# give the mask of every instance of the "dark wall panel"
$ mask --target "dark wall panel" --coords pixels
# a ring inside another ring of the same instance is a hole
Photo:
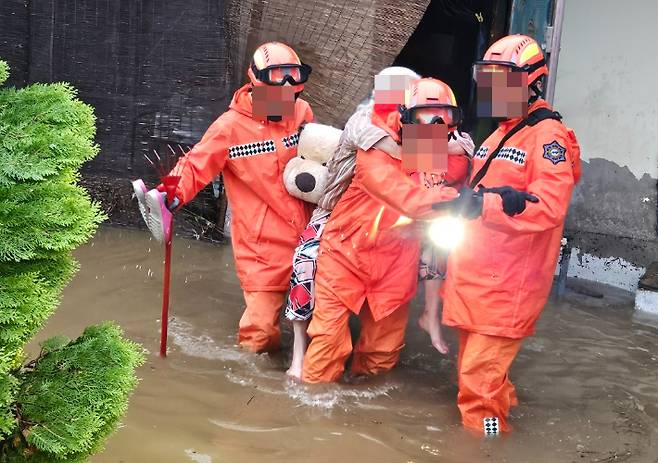
[[[115,222],[134,223],[139,221],[130,202],[129,179],[144,177],[155,182],[153,172],[142,155],[170,143],[194,144],[209,125],[227,107],[234,85],[229,78],[226,2],[219,0],[34,0],[30,1],[4,0],[0,3],[0,55],[13,67],[12,84],[21,85],[31,82],[69,81],[76,87],[82,100],[94,106],[97,119],[97,141],[101,149],[97,158],[84,168],[84,180],[96,198],[101,200]],[[211,218],[216,208],[210,187],[190,209]]]
[[[0,0],[0,57],[10,65],[11,69],[11,75],[7,84],[14,86],[22,86],[28,81],[29,56],[29,9],[27,0]]]

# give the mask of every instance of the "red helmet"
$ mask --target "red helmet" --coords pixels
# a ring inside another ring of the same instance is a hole
[[[404,124],[423,124],[442,123],[448,126],[449,131],[453,131],[461,122],[461,112],[457,104],[455,96],[451,88],[446,84],[438,79],[428,78],[424,78],[414,82],[406,93],[405,104],[401,109],[401,122]]]
[[[532,85],[540,78],[548,75],[548,70],[543,53],[539,45],[533,38],[523,35],[516,34],[504,37],[493,43],[485,53],[483,60],[475,62],[475,69],[494,66],[499,66],[505,70],[519,71],[528,73],[528,84]]]
[[[257,86],[269,85],[280,86],[288,84],[293,86],[295,93],[301,92],[311,72],[311,67],[302,63],[294,50],[287,45],[279,42],[268,42],[258,47],[254,53],[251,65],[248,70],[248,75],[252,85]]]

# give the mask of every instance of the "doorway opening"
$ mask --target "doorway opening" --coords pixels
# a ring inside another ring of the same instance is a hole
[[[482,58],[484,52],[491,43],[506,34],[510,9],[510,0],[432,0],[420,22],[393,64],[408,67],[425,77],[434,77],[447,83],[453,90],[464,115],[462,129],[478,135],[487,129],[477,122],[475,116],[475,88],[472,76],[472,65],[474,61]]]

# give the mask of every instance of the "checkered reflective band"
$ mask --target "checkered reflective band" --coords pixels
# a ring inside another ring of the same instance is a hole
[[[486,158],[488,151],[488,147],[484,146],[481,146],[474,155],[475,158],[483,159]]]
[[[276,146],[274,140],[264,140],[266,141],[255,142],[239,145],[231,146],[229,149],[229,159],[239,158],[264,154],[276,151]]]
[[[487,436],[498,435],[500,431],[499,425],[499,421],[498,417],[483,418],[483,424],[484,434]]]
[[[526,152],[514,147],[503,147],[499,152],[496,159],[503,159],[514,163],[520,165],[525,165],[526,157]]]
[[[299,140],[299,133],[295,133],[283,138],[282,141],[284,144],[286,148],[290,148],[298,144]]]

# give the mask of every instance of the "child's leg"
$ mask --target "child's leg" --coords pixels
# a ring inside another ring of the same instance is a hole
[[[430,335],[432,344],[438,351],[444,355],[448,353],[448,346],[443,338],[443,334],[441,328],[439,311],[440,303],[440,297],[439,293],[445,273],[446,261],[445,257],[436,249],[430,244],[426,243],[422,250],[419,274],[424,281],[425,299],[425,309],[419,320],[419,326]]]
[[[310,320],[295,320],[292,322],[293,326],[294,339],[291,365],[286,372],[286,374],[299,380],[301,379],[303,368],[303,361],[308,345],[307,330]]]
[[[291,287],[288,298],[288,303],[286,307],[286,318],[292,321],[294,338],[291,364],[286,374],[297,379],[301,380],[304,356],[308,345],[307,330],[313,310],[315,301],[314,274],[315,263],[308,260],[300,261],[300,256],[304,255],[302,245],[302,249],[295,253],[296,261],[293,267],[293,276],[291,280]]]
[[[302,236],[302,243],[296,248],[293,258],[293,269],[290,288],[286,310],[286,318],[292,321],[294,338],[291,366],[285,374],[301,380],[303,368],[303,361],[308,345],[307,331],[315,304],[315,285],[314,281],[321,234],[328,219],[328,213],[311,221]]]
[[[439,292],[443,280],[441,278],[424,280],[425,302],[425,309],[418,322],[420,327],[430,335],[432,344],[439,352],[445,355],[449,350],[447,343],[445,342],[441,328],[439,313],[440,299]]]

